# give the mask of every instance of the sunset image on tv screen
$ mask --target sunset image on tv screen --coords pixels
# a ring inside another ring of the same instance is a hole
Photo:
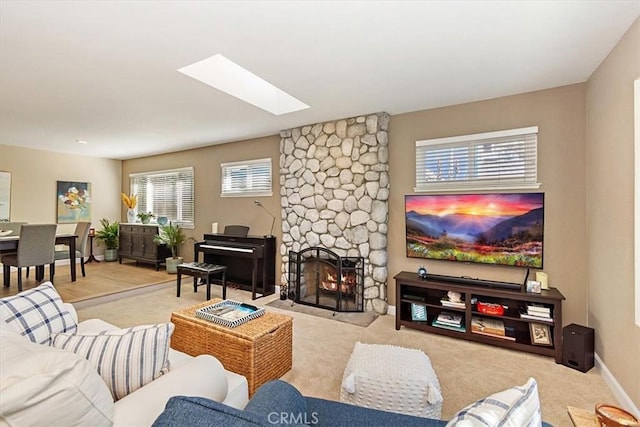
[[[409,257],[527,267],[542,268],[544,205],[544,193],[511,193],[505,194],[421,195],[405,195],[406,240],[407,256]]]

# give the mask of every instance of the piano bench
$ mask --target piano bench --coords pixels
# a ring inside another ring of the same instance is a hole
[[[226,275],[227,267],[225,266],[205,263],[192,262],[190,263],[182,263],[177,266],[177,297],[180,297],[181,289],[181,278],[182,274],[193,276],[193,280],[194,292],[197,292],[197,286],[204,284],[206,284],[206,299],[211,300],[211,285],[213,276],[217,274],[221,274],[222,295],[222,299],[226,299]],[[198,279],[204,280],[203,283],[198,284]]]

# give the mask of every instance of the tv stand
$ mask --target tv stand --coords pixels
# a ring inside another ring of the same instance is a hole
[[[425,280],[437,282],[450,283],[472,286],[480,286],[492,288],[519,290],[522,288],[522,284],[508,282],[484,280],[467,276],[452,276],[431,274],[427,274]]]
[[[562,302],[565,298],[556,288],[544,289],[540,294],[528,293],[520,285],[513,289],[480,285],[476,279],[460,278],[454,277],[455,281],[447,280],[450,276],[427,275],[427,279],[421,279],[416,273],[401,272],[394,276],[396,284],[396,331],[402,326],[427,332],[553,357],[557,363],[562,363]],[[480,333],[472,329],[472,318],[482,318],[504,324],[505,337],[494,334]],[[541,320],[520,316],[526,305],[532,303],[545,307],[549,312],[549,318]],[[461,325],[456,328],[438,326],[435,322],[441,312],[452,313],[461,317]],[[542,325],[547,328],[549,343],[532,343],[531,324]],[[491,314],[481,311],[477,302],[501,305],[505,312],[501,314]],[[426,319],[416,320],[412,314],[413,305],[421,305],[426,313]],[[446,300],[449,290],[461,294],[462,301],[453,306]]]

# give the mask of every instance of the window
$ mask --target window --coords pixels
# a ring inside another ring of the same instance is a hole
[[[483,190],[526,188],[538,188],[537,177],[537,127],[525,128],[420,141],[416,141],[416,192],[434,191]]]
[[[267,196],[272,195],[272,184],[271,173],[272,171],[271,158],[266,158],[247,161],[226,163],[221,164],[222,174],[222,186],[221,197],[256,196],[256,195]]]
[[[156,217],[165,216],[171,221],[185,228],[194,228],[194,171],[193,167],[133,174],[129,175],[131,193],[138,195],[138,212],[152,212]]]

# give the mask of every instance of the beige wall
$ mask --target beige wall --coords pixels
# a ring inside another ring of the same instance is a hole
[[[269,234],[273,218],[261,208],[254,204],[254,200],[259,200],[276,218],[274,233],[277,237],[278,247],[281,240],[281,224],[279,182],[279,151],[280,138],[278,134],[269,137],[213,146],[161,155],[123,161],[122,174],[122,192],[129,192],[129,174],[182,167],[193,166],[195,174],[195,230],[184,230],[186,234],[201,241],[204,233],[211,233],[211,223],[218,222],[221,233],[225,225],[241,224],[250,226],[249,234],[260,236]],[[269,197],[220,197],[221,189],[221,163],[264,158],[272,158],[273,195]],[[188,261],[193,258],[193,249],[180,252]],[[279,262],[276,271],[276,277],[278,281],[280,273]],[[125,215],[124,206],[120,202],[123,219]]]
[[[586,187],[587,200],[588,296],[588,326],[595,328],[596,352],[636,405],[640,408],[640,328],[634,324],[634,265],[633,261],[634,209],[634,80],[640,78],[640,20],[636,20],[625,36],[588,80],[586,95],[587,102]]]
[[[388,240],[389,244],[389,271],[392,276],[400,271],[416,271],[422,264],[432,273],[450,275],[466,275],[496,280],[522,282],[525,274],[524,269],[465,264],[457,262],[423,260],[406,258],[405,249],[404,195],[413,193],[415,182],[415,141],[426,139],[532,126],[539,126],[538,147],[539,162],[538,181],[542,184],[539,191],[545,192],[544,271],[548,273],[550,286],[558,288],[567,299],[563,305],[564,323],[576,322],[582,324],[586,322],[586,298],[585,203],[584,176],[585,88],[582,83],[548,90],[460,105],[392,116],[390,124],[390,207]],[[389,299],[394,300],[395,285],[392,279],[389,283]]]
[[[56,181],[86,181],[92,183],[92,223],[94,228],[99,228],[99,220],[104,217],[113,220],[120,220],[119,200],[121,169],[121,161],[35,150],[4,145],[0,145],[0,170],[12,172],[11,189],[11,208],[10,217],[12,221],[26,221],[30,223],[56,223]],[[60,232],[73,232],[75,224],[62,224],[57,227]],[[101,254],[103,249],[96,247],[95,254]]]

